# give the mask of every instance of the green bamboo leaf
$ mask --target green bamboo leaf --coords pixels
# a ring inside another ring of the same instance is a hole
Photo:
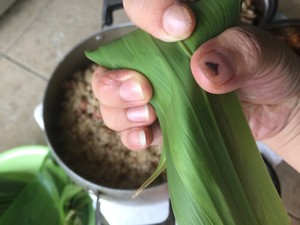
[[[68,224],[73,225],[77,224],[92,225],[94,224],[94,211],[91,198],[89,196],[86,190],[82,189],[80,186],[73,184],[70,179],[64,171],[59,167],[55,161],[48,157],[44,162],[42,167],[40,171],[41,175],[46,182],[45,185],[48,189],[52,195],[52,198],[57,202],[57,206],[59,214],[63,221],[63,224]]]
[[[44,177],[50,182],[48,183],[53,185],[52,189],[53,188],[55,188],[57,190],[57,194],[55,195],[59,196],[61,195],[66,185],[66,184],[70,183],[70,179],[66,174],[57,164],[54,160],[52,160],[50,156],[47,156],[44,161],[41,167],[40,172],[42,175]]]
[[[82,187],[81,189],[80,187],[75,185],[70,184],[66,186],[63,191],[60,200],[60,206],[62,209],[67,211],[71,204],[72,204],[71,200],[82,191]]]
[[[224,0],[204,1],[200,0],[190,4],[196,15],[197,25],[195,30],[191,37],[186,40],[175,43],[164,43],[152,37],[141,30],[135,31],[107,45],[102,46],[94,51],[86,53],[87,57],[98,64],[111,69],[126,68],[136,70],[147,76],[153,87],[154,93],[151,103],[155,109],[161,126],[163,137],[163,155],[159,168],[150,179],[150,182],[161,170],[161,165],[166,164],[170,197],[175,216],[178,224],[202,225],[286,225],[291,223],[267,171],[245,118],[239,101],[235,93],[220,95],[209,94],[200,88],[195,81],[190,70],[190,59],[193,52],[203,43],[221,33],[227,28],[236,24],[239,20],[240,0]]]
[[[45,225],[61,224],[61,219],[58,212],[56,203],[53,199],[47,188],[45,187],[45,183],[40,181],[43,179],[37,176],[31,180],[16,198],[14,201],[0,218],[0,224],[19,225],[27,225],[40,224],[41,222]]]
[[[46,158],[43,163],[40,170],[35,173],[15,172],[0,173],[0,224],[15,225],[13,224],[32,225],[38,224],[49,225],[61,225],[65,224],[73,225],[77,224],[88,225],[95,225],[94,212],[92,201],[87,192],[80,187],[72,183],[70,179],[60,167],[52,159]]]
[[[26,185],[28,182],[28,180],[31,180],[33,176],[30,174],[22,172],[14,173],[7,172],[5,173],[0,173],[0,218],[2,215]]]
[[[164,149],[161,153],[161,155],[159,163],[157,166],[157,167],[153,173],[138,189],[133,195],[132,197],[135,198],[146,188],[164,171],[165,171],[166,167],[166,161],[164,151]]]
[[[64,213],[64,218],[65,224],[76,225],[76,224],[89,225],[94,225],[95,223],[92,202],[91,198],[87,195],[87,192],[80,187],[76,185],[72,184],[70,184],[66,186],[65,187],[60,198],[60,202],[59,206]]]

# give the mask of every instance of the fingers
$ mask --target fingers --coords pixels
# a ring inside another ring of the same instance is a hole
[[[134,127],[148,126],[150,125],[155,121],[156,117],[154,110],[150,104],[146,104],[146,105],[137,106],[129,108],[124,109],[120,108],[115,108],[109,107],[102,105],[100,106],[101,114],[103,118],[106,125],[111,129],[118,131],[120,131]]]
[[[128,148],[134,150],[139,150],[144,149],[150,146],[161,146],[162,144],[162,136],[160,127],[158,121],[155,122],[155,123],[150,126],[146,127],[136,127],[122,131],[121,134],[121,139],[123,144]]]
[[[152,96],[152,89],[151,85],[147,79],[142,75],[134,71],[128,70],[108,70],[104,68],[100,67],[93,73],[92,85],[93,91],[95,95],[102,105],[112,107],[124,108],[138,106],[146,104],[149,102]]]
[[[186,38],[190,36],[195,26],[195,20],[194,15],[191,9],[187,6],[175,0],[124,0],[123,3],[126,12],[129,17],[133,23],[142,29],[149,33],[155,37],[167,42],[181,40]]]
[[[126,147],[133,150],[145,149],[151,145],[156,145],[161,144],[161,136],[158,122],[153,125],[156,120],[156,115],[153,108],[149,103],[152,96],[152,87],[148,80],[142,75],[134,71],[128,70],[108,70],[100,66],[93,74],[92,85],[94,94],[100,102],[100,110],[104,123],[110,128],[121,133],[121,140]]]
[[[234,90],[239,89],[240,97],[258,103],[265,103],[272,104],[274,99],[286,99],[296,87],[294,83],[298,76],[300,67],[299,58],[284,44],[266,32],[254,27],[238,27],[229,29],[217,37],[203,44],[194,54],[191,61],[191,68],[196,80],[201,87],[208,91],[216,94],[229,92]]]
[[[153,141],[153,135],[151,129],[148,127],[133,127],[135,128],[125,130],[121,132],[121,140],[124,145],[128,148],[132,150],[139,150],[144,149],[150,146],[152,141]]]

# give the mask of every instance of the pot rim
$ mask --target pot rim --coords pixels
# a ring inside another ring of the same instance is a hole
[[[49,122],[49,115],[48,108],[52,106],[51,102],[57,102],[53,96],[53,86],[61,83],[59,81],[65,80],[68,77],[63,75],[59,77],[60,72],[70,57],[75,54],[78,49],[82,48],[89,42],[99,42],[98,46],[93,46],[93,48],[98,47],[102,43],[102,39],[105,35],[109,35],[113,32],[118,32],[122,33],[124,31],[128,33],[136,28],[130,23],[124,23],[116,26],[107,27],[101,31],[93,34],[87,38],[80,42],[66,54],[64,58],[58,63],[53,72],[48,82],[45,92],[43,100],[43,111],[42,116],[44,123],[44,135],[51,152],[55,160],[64,170],[70,177],[74,182],[88,190],[91,190],[96,193],[100,193],[108,196],[112,196],[120,198],[131,198],[136,189],[120,189],[102,186],[91,181],[83,177],[78,174],[67,165],[59,155],[57,150],[55,146],[54,135],[51,135],[51,122]],[[160,184],[154,185],[147,188],[141,193],[141,196],[148,194],[148,192],[155,192],[155,193],[159,190],[166,192],[167,188],[167,183],[165,182]],[[71,69],[68,75],[72,74]],[[78,70],[73,68],[73,72]],[[108,42],[113,40],[104,40]],[[88,59],[85,60],[89,61]]]

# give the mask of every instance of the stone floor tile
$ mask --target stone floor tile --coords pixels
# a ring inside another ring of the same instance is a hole
[[[39,73],[49,77],[55,67],[63,58],[66,53],[75,47],[78,43],[100,30],[101,30],[101,1],[93,0],[87,0],[83,2],[82,0],[54,0],[49,6],[47,10],[27,31],[22,37],[7,54],[19,62],[33,69]]]
[[[4,52],[8,51],[10,47],[14,44],[31,25],[46,9],[49,4],[52,0],[28,0],[24,1],[16,1],[0,18],[0,52]]]
[[[0,61],[1,74],[0,83],[0,137],[0,152],[17,146],[33,144],[45,144],[44,136],[34,119],[33,114],[35,106],[41,102],[43,97],[46,81],[42,80],[42,79],[31,74],[22,68],[10,62],[9,60],[2,58]]]

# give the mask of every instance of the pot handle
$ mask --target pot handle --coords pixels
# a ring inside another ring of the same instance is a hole
[[[96,196],[96,200],[95,204],[96,202],[95,211],[95,225],[109,225],[109,224],[105,218],[101,211],[100,204],[100,198],[101,192],[96,192],[92,193]]]
[[[95,225],[101,225],[101,219],[100,204],[100,193],[95,194],[97,195],[96,203],[96,207],[95,211],[96,209],[95,216]]]
[[[103,0],[102,11],[102,20],[103,22],[102,27],[107,26],[109,26],[113,24],[113,13],[115,10],[122,9],[123,7],[123,1],[121,0]]]
[[[34,110],[34,116],[35,120],[39,126],[42,131],[46,130],[44,128],[43,113],[43,104],[40,104],[36,106]]]

